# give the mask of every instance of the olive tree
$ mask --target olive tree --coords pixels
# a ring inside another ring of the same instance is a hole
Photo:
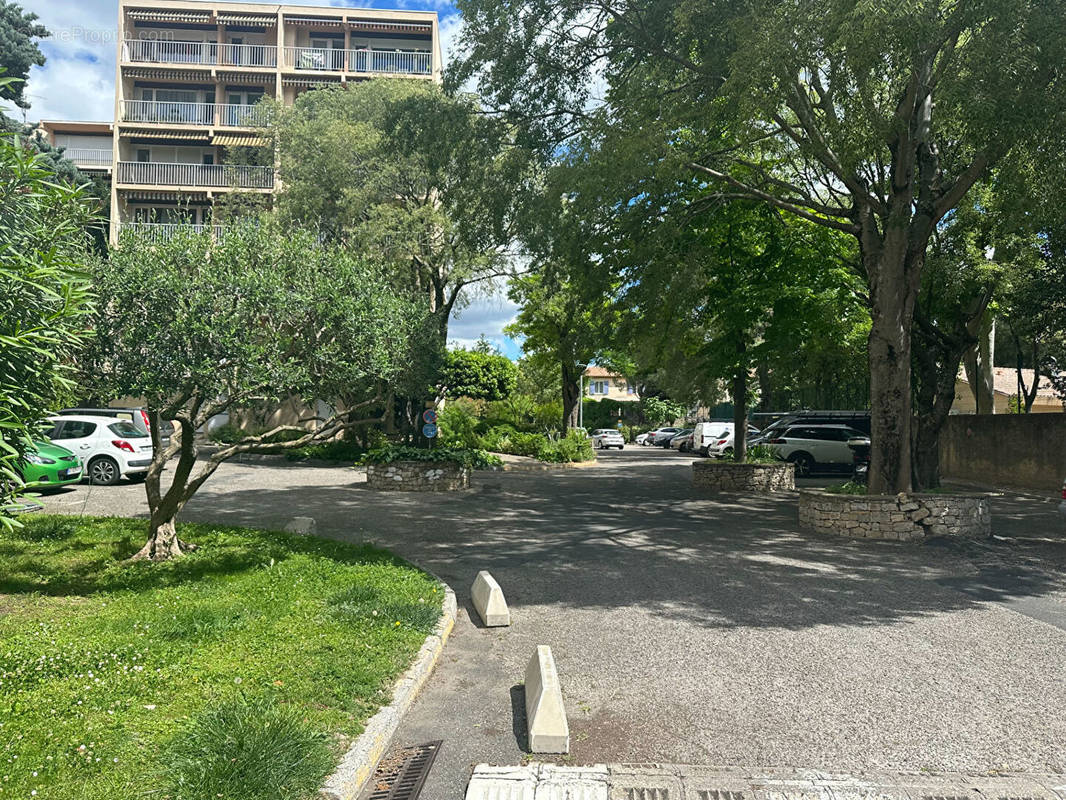
[[[96,277],[102,301],[95,317],[97,335],[92,353],[92,369],[86,377],[102,395],[140,397],[151,408],[154,455],[145,480],[150,517],[149,540],[135,557],[165,560],[191,548],[177,536],[176,519],[186,503],[223,462],[241,453],[294,448],[331,438],[349,428],[374,421],[371,411],[378,407],[386,389],[409,369],[426,322],[418,304],[390,281],[381,268],[340,249],[320,244],[312,234],[279,230],[267,220],[237,224],[215,239],[210,233],[184,232],[160,243],[131,232],[123,237]],[[318,399],[334,404],[335,410],[249,435],[199,460],[194,436],[213,416],[254,403],[275,402],[294,396],[303,398],[312,409]],[[159,420],[172,420],[176,429],[168,445],[161,446]],[[174,459],[169,487],[162,481],[164,465]]]

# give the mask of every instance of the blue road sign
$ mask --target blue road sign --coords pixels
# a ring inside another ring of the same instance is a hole
[[[423,426],[422,431],[423,435],[427,438],[432,438],[436,437],[438,433],[438,428],[436,424],[428,423]]]

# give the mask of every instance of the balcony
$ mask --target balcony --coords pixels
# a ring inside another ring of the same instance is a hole
[[[277,47],[273,45],[190,42],[150,39],[125,39],[123,50],[123,61],[133,63],[172,64],[274,68],[277,64]]]
[[[272,167],[264,166],[230,165],[217,164],[212,165],[153,162],[137,162],[119,161],[116,182],[120,184],[215,188],[272,189],[274,184],[274,171]]]
[[[65,148],[63,152],[63,157],[80,167],[91,168],[104,168],[111,167],[113,156],[112,150],[75,148]]]
[[[389,50],[355,49],[348,50],[300,47],[284,47],[284,62],[286,67],[304,70],[342,72],[371,74],[432,75],[432,58],[430,52],[406,52]]]
[[[266,109],[257,105],[221,104],[131,100],[124,100],[122,120],[126,122],[140,122],[179,125],[234,127],[263,127],[269,122]]]
[[[130,231],[137,235],[152,241],[165,241],[180,233],[189,232],[198,234],[208,231],[216,238],[222,235],[224,228],[220,225],[184,223],[164,223],[128,222],[121,224],[120,228],[123,232]]]

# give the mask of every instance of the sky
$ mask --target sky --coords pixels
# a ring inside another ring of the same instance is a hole
[[[114,111],[114,85],[116,50],[117,0],[21,0],[24,10],[38,14],[39,20],[53,35],[39,44],[47,60],[44,67],[32,67],[25,93],[32,107],[24,113],[29,123],[42,119],[77,120],[112,120]],[[451,319],[450,334],[454,345],[469,346],[483,334],[509,356],[515,359],[521,353],[518,344],[501,331],[514,317],[517,308],[500,290],[490,294],[481,293]],[[322,6],[396,8],[437,11],[445,66],[453,53],[462,18],[453,4],[444,0],[380,0],[376,2],[331,2],[327,0],[286,0],[286,4]],[[4,109],[9,116],[23,119],[23,112],[9,105]]]

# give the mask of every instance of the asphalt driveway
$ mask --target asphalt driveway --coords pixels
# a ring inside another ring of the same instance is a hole
[[[853,542],[799,533],[795,497],[717,497],[691,488],[689,459],[657,449],[604,453],[597,466],[553,473],[479,473],[474,492],[440,496],[372,493],[357,470],[253,462],[224,466],[187,508],[187,519],[279,528],[294,515],[314,516],[321,536],[377,542],[430,569],[455,588],[461,616],[436,672],[398,733],[398,745],[443,738],[444,746],[422,796],[427,800],[458,800],[474,762],[519,763],[524,755],[520,678],[536,644],[553,646],[570,718],[573,763],[630,761],[817,768],[830,771],[899,770],[1066,772],[1066,542],[1053,503],[1007,496],[993,502],[995,540],[984,544]],[[50,510],[143,514],[142,487],[78,488],[46,500]],[[508,595],[514,625],[508,629],[485,629],[469,619],[469,587],[478,569],[490,569]]]

